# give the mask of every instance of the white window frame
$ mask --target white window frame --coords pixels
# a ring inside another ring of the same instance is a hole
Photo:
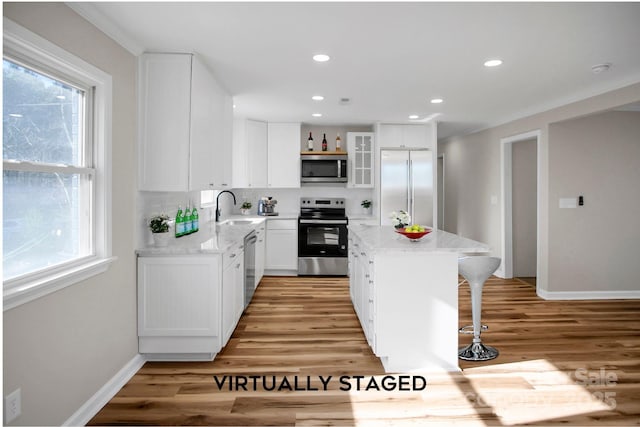
[[[3,310],[8,310],[104,272],[115,259],[112,255],[111,234],[111,134],[112,108],[112,81],[111,76],[10,20],[3,17],[3,50],[10,57],[15,56],[27,62],[40,65],[70,77],[93,89],[93,104],[86,109],[90,116],[92,144],[91,148],[92,162],[91,178],[94,182],[93,193],[93,249],[91,255],[77,260],[3,282]],[[11,165],[11,169],[31,170],[32,166],[26,161],[17,165]],[[79,172],[86,173],[85,168],[77,168]]]

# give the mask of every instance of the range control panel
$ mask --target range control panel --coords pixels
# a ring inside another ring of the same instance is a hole
[[[345,198],[306,198],[304,197],[300,199],[300,204],[301,208],[345,208]]]

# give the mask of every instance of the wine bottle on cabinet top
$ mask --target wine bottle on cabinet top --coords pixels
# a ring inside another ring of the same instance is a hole
[[[309,151],[313,151],[313,139],[312,134],[310,131],[309,136],[307,143],[307,150]]]
[[[322,147],[322,151],[327,151],[328,145],[327,146],[326,134],[323,134]]]
[[[336,151],[341,151],[341,139],[339,134],[338,132],[336,139]]]

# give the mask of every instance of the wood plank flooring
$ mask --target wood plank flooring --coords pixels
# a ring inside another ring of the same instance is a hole
[[[261,283],[227,346],[213,362],[181,363],[148,362],[91,421],[90,425],[440,425],[640,425],[640,301],[545,301],[537,298],[533,287],[518,280],[488,279],[483,298],[483,322],[490,327],[483,335],[484,342],[499,349],[501,355],[493,361],[477,363],[460,361],[461,373],[423,373],[428,382],[423,391],[342,391],[337,377],[360,375],[380,381],[385,374],[379,361],[369,349],[350,302],[347,278],[266,277]],[[258,387],[228,391],[226,381],[221,391],[215,381],[222,381],[231,378],[258,376]],[[460,286],[460,325],[471,324],[468,286]],[[285,378],[293,382],[297,377],[301,382],[300,391],[267,391],[272,384],[282,385]],[[320,377],[333,379],[324,391]],[[460,335],[460,346],[470,342],[470,336]]]

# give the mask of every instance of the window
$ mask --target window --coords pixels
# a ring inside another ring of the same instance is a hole
[[[111,78],[107,75],[5,18],[4,25],[3,91],[3,266],[4,310],[84,279],[105,270],[110,258],[110,236],[109,217],[110,197],[109,132],[110,126]]]

